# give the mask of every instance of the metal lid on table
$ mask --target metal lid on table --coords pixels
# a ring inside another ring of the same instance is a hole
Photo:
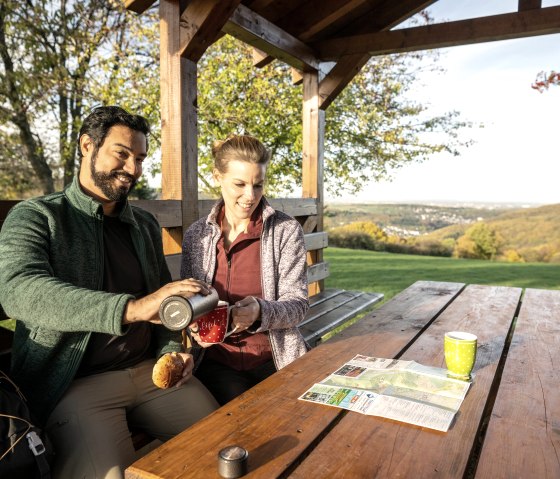
[[[241,477],[247,473],[247,467],[248,451],[241,446],[233,445],[232,446],[228,446],[219,451],[218,456],[218,472],[222,478],[233,479]]]

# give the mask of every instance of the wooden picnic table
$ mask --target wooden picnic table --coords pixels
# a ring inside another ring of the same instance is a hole
[[[249,450],[248,477],[257,478],[393,478],[397,477],[496,478],[560,478],[560,380],[560,291],[418,281],[358,322],[312,350],[304,356],[137,461],[126,470],[126,478],[217,478],[217,452],[228,445],[239,445]],[[428,366],[445,367],[443,348],[444,332],[463,329],[477,335],[479,344],[473,382],[449,430],[441,432],[404,423],[299,400],[300,395],[357,354],[377,357],[413,360]]]

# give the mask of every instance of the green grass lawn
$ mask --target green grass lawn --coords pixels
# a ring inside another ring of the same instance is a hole
[[[326,287],[377,292],[383,293],[386,301],[418,280],[442,281],[492,285],[515,286],[525,288],[560,289],[560,264],[536,263],[511,263],[398,254],[328,247],[324,252],[324,258],[330,265],[330,275],[325,281]]]

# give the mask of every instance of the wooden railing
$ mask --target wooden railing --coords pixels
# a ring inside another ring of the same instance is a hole
[[[318,254],[328,245],[327,233],[323,232],[312,232],[315,228],[318,211],[317,198],[284,198],[282,199],[269,199],[271,206],[277,210],[282,211],[298,220],[304,229],[308,261],[308,281],[310,285],[310,294],[315,294],[321,290],[323,281],[329,274],[328,264],[322,260],[322,254]],[[131,200],[132,204],[148,211],[155,216],[162,228],[168,228],[181,227],[181,200]],[[166,255],[173,278],[179,278],[180,262],[180,254]],[[18,203],[18,200],[0,200],[0,228],[11,207]],[[198,217],[207,216],[216,200],[198,200]],[[321,258],[316,262],[314,258]]]

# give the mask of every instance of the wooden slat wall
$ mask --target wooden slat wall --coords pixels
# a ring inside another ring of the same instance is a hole
[[[152,213],[156,218],[162,227],[178,227],[182,225],[181,220],[181,200],[131,200],[130,203]],[[316,216],[318,213],[318,203],[316,198],[280,198],[278,199],[268,199],[269,203],[277,210],[282,211],[294,217],[303,217]],[[9,210],[21,200],[0,200],[0,223],[3,222],[9,211]],[[207,216],[216,200],[199,200],[198,205],[199,217]]]
[[[305,234],[305,244],[308,252],[313,251],[320,250],[328,246],[328,237],[326,232]],[[308,281],[310,284],[327,278],[329,274],[329,267],[327,262],[321,262],[320,263],[309,265],[308,270]],[[166,255],[167,263],[173,279],[179,279],[180,275],[181,253]]]
[[[151,212],[163,228],[180,228],[182,224],[181,200],[132,200],[131,204]],[[270,204],[276,209],[297,218],[301,218],[303,223],[307,219],[316,217],[318,213],[318,198],[281,198],[269,200]],[[306,248],[309,253],[307,258],[316,258],[318,253],[328,246],[328,237],[327,232],[319,232],[305,234]],[[328,264],[323,262],[321,255],[319,260],[313,259],[309,261],[308,279],[310,284],[326,279],[329,274]],[[0,205],[0,228],[11,207],[18,203],[18,200],[1,200]],[[200,217],[206,216],[216,200],[198,200],[198,209]],[[176,263],[174,259],[167,260],[173,277],[179,277],[180,260]],[[178,252],[167,256],[172,257],[176,254],[180,256]],[[315,294],[314,290],[309,294]]]
[[[152,213],[158,220],[162,227],[177,227],[181,226],[181,200],[132,200],[131,204],[142,208]],[[279,199],[268,199],[269,203],[277,210],[282,211],[294,217],[303,217],[316,216],[318,213],[318,203],[316,198],[281,198]],[[216,200],[198,200],[198,218],[207,216]],[[2,209],[2,202],[0,202],[0,219],[4,217],[1,213]],[[12,205],[17,202],[4,202]]]

